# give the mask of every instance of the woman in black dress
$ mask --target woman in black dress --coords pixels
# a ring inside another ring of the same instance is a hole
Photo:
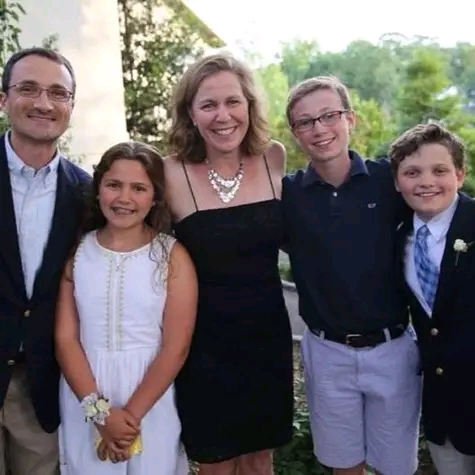
[[[183,440],[189,457],[200,464],[200,475],[272,475],[272,449],[285,444],[291,440],[293,407],[291,330],[278,271],[278,252],[284,232],[280,199],[282,178],[285,166],[285,151],[282,145],[269,139],[267,126],[252,74],[246,66],[229,55],[217,54],[199,60],[187,70],[177,87],[172,105],[173,119],[170,140],[173,155],[166,160],[167,191],[175,221],[175,234],[189,252],[197,269],[199,284],[199,305],[195,332],[189,357],[176,382],[177,405],[183,428]]]

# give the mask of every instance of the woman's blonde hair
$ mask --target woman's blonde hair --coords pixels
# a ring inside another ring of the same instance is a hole
[[[217,53],[200,59],[188,68],[175,88],[171,106],[172,122],[169,138],[170,153],[176,155],[178,159],[189,162],[199,163],[205,160],[206,156],[205,143],[197,128],[192,122],[190,115],[192,103],[203,80],[220,72],[227,71],[234,73],[238,78],[249,107],[249,128],[241,144],[241,152],[246,155],[257,156],[264,152],[270,140],[268,125],[264,111],[263,102],[258,93],[258,89],[251,69],[228,53]]]

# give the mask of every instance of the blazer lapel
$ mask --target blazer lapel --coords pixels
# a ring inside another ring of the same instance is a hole
[[[58,171],[56,197],[55,206],[52,221],[51,228],[45,249],[41,266],[37,274],[34,285],[32,300],[34,300],[41,295],[49,288],[51,280],[57,273],[62,271],[65,260],[76,236],[77,218],[77,202],[80,193],[79,184],[70,171],[69,165],[65,159],[61,158]]]
[[[17,292],[19,292],[18,296],[24,300],[26,299],[26,293],[23,274],[19,247],[15,213],[14,208],[10,176],[5,147],[5,135],[0,136],[0,227],[1,231],[0,236],[0,262],[3,262],[4,268],[10,277],[13,289]]]
[[[405,265],[406,245],[407,237],[411,234],[413,225],[412,216],[406,220],[400,223],[396,231],[396,245],[397,267],[397,280],[399,284],[406,288],[405,279]]]
[[[475,217],[465,212],[465,206],[471,199],[460,193],[458,205],[456,209],[446,237],[446,244],[440,267],[439,279],[433,312],[435,316],[449,304],[454,290],[457,284],[457,278],[460,274],[459,271],[463,264],[463,253],[459,254],[458,263],[456,253],[454,249],[454,243],[456,239],[461,239],[468,243],[474,241],[475,235],[467,235],[466,229],[472,229],[474,225],[466,224],[466,221],[475,219]]]

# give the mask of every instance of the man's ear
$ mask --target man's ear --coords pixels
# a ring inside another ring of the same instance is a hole
[[[5,108],[7,98],[7,94],[4,92],[0,92],[0,109],[4,110]]]

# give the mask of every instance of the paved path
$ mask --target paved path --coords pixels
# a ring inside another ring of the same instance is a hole
[[[305,327],[305,325],[298,313],[298,296],[293,283],[284,281],[283,283],[284,289],[284,295],[288,311],[292,329],[293,337],[300,338],[303,334]],[[287,254],[280,250],[279,255],[279,265],[282,265],[286,267],[290,267],[289,259]]]
[[[305,325],[298,313],[298,296],[293,283],[284,282],[284,295],[288,311],[292,329],[293,336],[299,338],[303,335],[304,328],[305,330]]]

